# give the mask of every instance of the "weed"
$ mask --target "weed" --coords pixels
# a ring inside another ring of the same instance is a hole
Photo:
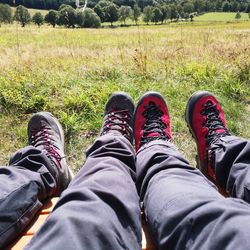
[[[65,132],[65,135],[68,141],[78,130],[79,126],[79,119],[76,113],[70,114],[67,113],[63,111],[61,112],[60,113],[60,122],[61,122]]]

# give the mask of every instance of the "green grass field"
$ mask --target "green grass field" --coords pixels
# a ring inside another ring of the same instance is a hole
[[[84,152],[97,135],[102,122],[103,110],[105,103],[112,92],[119,90],[127,91],[135,101],[146,91],[151,90],[160,91],[166,98],[172,118],[171,126],[175,143],[188,159],[194,164],[195,146],[184,121],[184,114],[186,102],[190,95],[197,90],[208,90],[216,94],[223,105],[230,130],[237,135],[250,138],[250,112],[249,108],[250,100],[250,27],[249,22],[226,23],[224,22],[212,24],[195,22],[182,24],[160,25],[107,29],[75,29],[53,28],[45,26],[38,28],[32,25],[22,28],[17,24],[2,26],[0,32],[0,164],[6,164],[12,153],[27,144],[27,123],[32,113],[43,110],[51,111],[62,122],[66,136],[66,153],[69,164],[76,172],[81,165],[84,158]]]
[[[195,21],[207,21],[205,22],[212,21],[222,21],[227,22],[234,21],[238,21],[235,17],[236,13],[234,12],[224,13],[226,12],[210,12],[212,13],[207,13],[200,16],[194,18]],[[241,13],[241,18],[238,20],[243,21],[248,21],[250,20],[248,14],[249,13]]]
[[[33,9],[28,9],[29,12],[32,17],[36,12],[40,12],[44,17],[48,12],[48,10]],[[11,7],[13,11],[14,14],[15,11],[15,7]]]

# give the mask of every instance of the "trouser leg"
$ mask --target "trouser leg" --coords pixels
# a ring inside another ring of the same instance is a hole
[[[135,250],[141,248],[141,226],[139,200],[134,181],[135,177],[134,168],[134,151],[129,141],[122,136],[115,136],[107,134],[98,138],[93,145],[87,152],[87,159],[84,165],[68,187],[63,193],[53,212],[49,217],[47,221],[31,241],[27,249],[92,249],[96,250],[101,249],[124,249]]]
[[[49,197],[52,196],[56,189],[56,183],[54,177],[54,171],[51,167],[49,160],[41,151],[31,146],[29,146],[15,153],[11,159],[8,167],[0,167],[0,248],[2,249],[20,234],[41,207],[44,200]]]
[[[211,155],[212,163],[215,167],[216,178],[219,185],[226,189],[230,194],[231,196],[235,197],[240,198],[250,203],[250,141],[245,139],[240,138],[235,136],[227,136],[222,138],[211,145]]]
[[[170,142],[159,141],[155,141],[145,145],[138,153],[136,163],[138,177],[138,181],[137,185],[140,192],[149,226],[151,230],[154,241],[159,249],[244,249],[248,249],[250,244],[249,234],[250,230],[250,205],[239,199],[229,198],[225,198],[217,192],[216,187],[203,176],[200,171],[189,166],[189,164]]]

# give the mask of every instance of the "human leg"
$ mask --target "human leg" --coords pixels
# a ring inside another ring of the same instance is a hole
[[[77,175],[72,181],[68,189],[64,191],[54,210],[46,222],[25,249],[42,249],[44,245],[46,249],[140,249],[141,245],[141,229],[139,199],[134,182],[135,178],[134,151],[132,145],[132,134],[131,123],[134,106],[130,97],[123,93],[117,93],[110,98],[106,106],[104,122],[102,127],[101,134],[87,152],[87,158],[85,163]]]
[[[196,140],[197,144],[199,160],[199,168],[212,180],[224,190],[226,190],[231,196],[240,198],[250,203],[250,141],[245,139],[230,135],[230,134],[226,126],[226,121],[221,107],[219,103],[211,93],[203,91],[198,91],[191,96],[188,102],[186,110],[186,120],[191,132]]]
[[[0,246],[3,248],[18,236],[32,219],[37,212],[41,207],[44,200],[57,194],[58,195],[68,184],[70,180],[68,176],[66,162],[60,160],[60,155],[64,155],[62,141],[58,137],[57,131],[58,121],[49,114],[42,112],[34,115],[29,122],[29,129],[28,134],[30,146],[24,148],[15,153],[9,162],[9,166],[0,168],[0,181],[1,185],[0,194]],[[52,154],[49,150],[52,145],[57,145],[57,161],[55,162]],[[46,143],[46,148],[44,148],[44,136],[48,134],[51,136],[51,141]],[[46,128],[42,129],[40,124],[43,124]],[[33,139],[37,140],[34,144]],[[39,136],[37,137],[37,132]]]
[[[250,228],[250,224],[246,224],[250,217],[250,209],[249,205],[240,200],[228,198],[228,200],[217,192],[216,188],[198,169],[192,168],[171,142],[171,137],[168,111],[164,100],[156,94],[149,93],[142,97],[138,104],[135,114],[135,137],[137,148],[136,168],[137,172],[137,186],[144,205],[145,214],[154,240],[158,249],[246,249],[250,243],[248,235]]]

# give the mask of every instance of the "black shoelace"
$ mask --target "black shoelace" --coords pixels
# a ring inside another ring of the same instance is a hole
[[[160,139],[163,140],[167,140],[169,139],[165,131],[166,127],[167,127],[165,123],[163,122],[161,118],[164,114],[154,102],[150,102],[149,105],[143,107],[146,109],[143,113],[143,115],[146,120],[145,124],[143,126],[143,135],[141,138],[141,146],[146,143],[150,142],[151,141]],[[157,136],[150,136],[149,137],[150,133],[155,133],[159,135]]]
[[[132,118],[130,113],[129,110],[119,110],[115,111],[112,111],[108,113],[106,118],[105,121],[103,130],[102,134],[106,134],[108,131],[112,130],[117,131],[121,133],[130,140],[131,139],[132,131],[130,124],[130,122]]]
[[[228,135],[230,135],[230,134],[227,129],[224,125],[220,117],[219,116],[219,112],[216,107],[216,104],[214,104],[210,101],[209,102],[208,100],[206,104],[203,104],[204,109],[201,111],[201,115],[206,115],[206,120],[204,124],[202,124],[203,128],[204,126],[208,128],[208,132],[206,136],[206,142],[208,146],[211,144],[214,139]],[[217,129],[218,130],[221,129],[225,131],[221,133],[217,133]]]

